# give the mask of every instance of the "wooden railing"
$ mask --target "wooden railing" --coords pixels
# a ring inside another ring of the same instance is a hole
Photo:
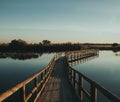
[[[71,61],[69,61],[69,64],[72,68],[72,66],[76,66],[76,65],[84,63],[97,58],[99,57],[99,54],[91,56],[85,58],[81,58]]]
[[[74,51],[66,52],[65,55],[67,57],[68,61],[74,61],[80,59],[87,58],[91,56],[98,55],[99,51],[98,50],[90,49],[91,50],[86,50]]]
[[[112,101],[110,102],[120,102],[120,98],[111,92],[106,89],[102,86],[100,85],[96,82],[90,79],[81,73],[77,71],[70,67],[68,69],[68,73],[67,73],[69,81],[73,87],[77,94],[80,98],[81,102],[83,99],[83,93],[85,93],[87,97],[92,101],[90,102],[98,102],[97,99],[97,91],[99,91],[110,100]],[[87,81],[90,85],[90,92],[88,92],[88,90],[84,88],[83,84],[83,80]]]
[[[99,91],[109,99],[113,102],[120,102],[120,98],[115,95],[111,92],[106,89],[94,81],[90,79],[81,73],[75,70],[69,66],[69,61],[73,61],[77,59],[87,58],[87,57],[96,55],[99,52],[96,50],[89,50],[85,51],[85,50],[83,51],[78,51],[65,53],[66,59],[66,61],[68,65],[66,69],[67,69],[67,76],[70,83],[73,87],[73,88],[78,96],[79,96],[80,100],[84,99],[83,98],[83,94],[84,92],[89,99],[90,97],[91,102],[97,102],[97,91]],[[34,75],[23,82],[20,83],[14,87],[10,89],[4,93],[0,95],[0,102],[2,102],[13,95],[16,92],[21,90],[21,95],[22,102],[28,102],[33,95],[34,93],[35,95],[35,97],[34,102],[36,102],[38,98],[42,92],[46,84],[50,77],[52,71],[54,67],[56,60],[60,57],[64,55],[62,53],[58,53],[51,61],[48,66],[44,68],[40,71]],[[29,94],[26,94],[26,86],[32,81],[34,81],[34,87],[30,92]],[[90,92],[86,89],[85,89],[83,84],[83,80],[87,81],[90,85]],[[41,78],[40,79],[40,80],[37,79]]]
[[[21,91],[21,95],[19,96],[23,96],[19,99],[22,99],[22,102],[28,102],[33,95],[34,93],[35,95],[35,97],[34,102],[36,102],[37,99],[43,90],[51,74],[53,68],[55,64],[56,59],[60,56],[58,55],[54,57],[51,61],[48,66],[47,66],[37,73],[23,82],[20,83],[14,87],[10,89],[4,93],[0,95],[0,102],[2,102],[11,96],[18,91],[22,90]],[[34,81],[34,87],[28,95],[26,93],[26,86],[32,81]],[[40,76],[40,82],[38,79]],[[40,90],[37,89],[41,88],[40,89]]]
[[[91,56],[94,54],[98,54],[98,52],[92,53],[92,50],[91,53],[83,53],[82,57],[81,55],[78,51],[76,55],[76,53],[71,55],[69,55],[71,57],[68,57],[68,54],[66,57],[67,62],[68,66],[67,71],[67,76],[69,81],[76,93],[80,100],[81,102],[83,99],[83,92],[90,100],[90,102],[98,102],[97,95],[98,97],[98,91],[102,94],[112,102],[120,102],[120,97],[117,96],[103,87],[103,86],[100,85],[96,82],[90,79],[81,73],[75,70],[71,67],[69,65],[69,61],[74,60],[78,58],[78,59],[81,58],[81,59],[84,58]],[[89,89],[85,89],[83,82],[83,81],[87,81],[90,86],[90,91],[87,90]]]

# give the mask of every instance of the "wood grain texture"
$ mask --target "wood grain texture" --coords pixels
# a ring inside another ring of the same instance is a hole
[[[43,92],[39,98],[37,102],[79,102],[79,101],[74,91],[73,91],[71,86],[68,81],[66,74],[66,65],[64,59],[65,58],[60,58],[56,63],[54,69],[48,82]]]

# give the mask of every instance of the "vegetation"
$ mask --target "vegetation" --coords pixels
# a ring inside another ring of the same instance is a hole
[[[27,42],[20,39],[18,40],[14,39],[16,40],[12,40],[10,43],[6,44],[0,44],[0,52],[21,52],[19,53],[26,52],[35,52],[39,53],[48,52],[46,53],[51,52],[57,52],[66,51],[70,51],[84,49],[90,49],[90,48],[102,50],[113,50],[114,52],[119,51],[120,51],[120,45],[117,43],[109,44],[105,44],[89,43],[80,44],[78,43],[70,43],[72,42],[64,43],[58,43],[54,44],[50,42],[52,41],[47,40],[43,40],[43,41],[37,44],[28,44]]]
[[[113,43],[112,45],[113,47],[117,47],[118,45],[118,43]]]
[[[0,47],[0,52],[39,52],[37,53],[42,52],[55,52],[73,50],[80,50],[82,48],[80,44],[65,43],[59,44],[52,44],[51,41],[47,40],[43,40],[41,44],[41,42],[38,44],[28,44],[27,42],[20,39],[18,40],[12,40],[10,43],[6,44],[1,44]]]
[[[50,45],[51,43],[51,41],[47,40],[43,40],[42,43],[44,45]]]
[[[111,44],[113,43],[109,44],[104,43],[106,44],[102,43],[103,44],[95,43],[86,43],[82,45],[84,46],[84,47],[96,49],[103,50],[113,50],[114,52],[119,51],[120,51],[120,44],[116,43]]]

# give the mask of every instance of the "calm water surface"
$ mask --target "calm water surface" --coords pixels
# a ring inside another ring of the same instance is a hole
[[[99,53],[99,57],[96,58],[77,65],[73,66],[72,67],[77,70],[84,74],[90,78],[96,81],[101,85],[102,85],[108,89],[115,93],[119,96],[120,96],[120,52],[119,52],[116,54],[111,51],[102,51]],[[50,61],[54,55],[55,54],[44,54],[38,58],[34,59],[22,60],[7,58],[0,58],[0,93],[2,93],[8,89],[14,86],[18,83],[25,80],[27,78],[39,71],[41,69],[45,67]],[[108,102],[110,101],[105,101],[103,102]],[[101,102],[101,100],[100,98],[100,102]],[[86,100],[85,102],[87,102]]]
[[[27,78],[34,74],[46,66],[47,66],[50,61],[54,55],[55,54],[43,54],[43,55],[37,58],[35,58],[24,60],[13,59],[9,58],[0,58],[0,93],[2,93],[8,89],[14,86],[18,83],[25,80]]]
[[[120,96],[120,55],[119,57],[120,53],[120,52],[115,53],[111,51],[102,51],[99,53],[99,57],[95,59],[88,61],[84,63],[73,66],[72,67],[77,70],[79,71],[90,78],[96,81],[101,85],[115,93],[119,96]]]

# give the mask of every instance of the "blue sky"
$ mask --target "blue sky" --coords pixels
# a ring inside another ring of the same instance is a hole
[[[90,42],[111,43],[116,42],[120,43],[120,39],[119,41],[120,35],[120,0],[0,0],[0,42],[9,42],[13,39],[20,39],[18,38],[25,40],[29,42],[39,42],[45,39],[51,40],[53,42],[70,42],[68,41],[75,42]]]

